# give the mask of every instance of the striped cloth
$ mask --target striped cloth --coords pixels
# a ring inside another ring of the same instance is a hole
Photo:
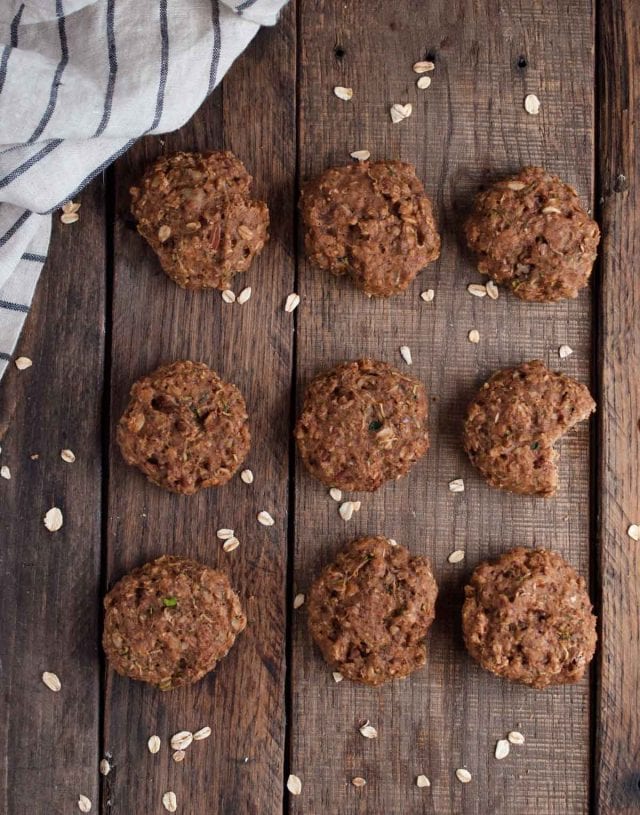
[[[13,355],[48,249],[52,213],[75,195],[142,136],[179,129],[194,113],[262,25],[274,25],[285,0],[24,0],[0,0],[0,379]]]

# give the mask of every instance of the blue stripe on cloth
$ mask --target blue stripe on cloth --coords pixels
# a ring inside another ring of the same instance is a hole
[[[58,90],[63,72],[68,62],[69,56],[68,51],[63,4],[63,0],[56,0],[56,14],[58,21],[58,28],[61,52],[61,58],[56,69],[53,80],[48,105],[37,127],[29,139],[27,143],[31,144],[35,142],[43,132],[50,120],[57,102]]]
[[[25,4],[23,3],[18,10],[12,21],[10,28],[10,47],[5,46],[0,64],[0,93],[2,92],[7,72],[7,66],[12,49],[17,47],[18,43],[18,29]]]
[[[34,262],[44,263],[47,259],[45,255],[36,254],[27,252],[21,256],[21,260],[29,261]]]
[[[161,60],[159,85],[156,104],[156,109],[154,119],[149,129],[145,133],[152,132],[158,125],[162,116],[168,68],[169,42],[168,29],[167,6],[167,0],[160,0],[160,22],[161,44]]]
[[[0,351],[0,359],[3,360],[9,361],[11,359],[11,355],[8,354]]]
[[[114,25],[115,7],[115,0],[108,0],[106,12],[107,41],[109,65],[109,74],[104,105],[102,118],[98,127],[95,133],[95,137],[100,136],[104,131],[109,121],[111,114],[113,97],[118,66],[117,62],[116,45]]]
[[[256,0],[245,0],[241,3],[235,9],[236,13],[240,14],[255,4]]]
[[[138,137],[131,139],[121,148],[113,154],[82,180],[82,181],[71,193],[67,195],[53,207],[47,210],[47,215],[61,208],[63,204],[73,199],[87,185],[98,175],[106,169],[118,158],[122,155],[134,144]]]
[[[16,168],[6,176],[0,180],[0,189],[2,189],[29,170],[43,158],[54,150],[58,146],[62,143],[62,139],[57,139],[50,142],[36,153]]]
[[[213,43],[209,82],[208,90],[208,94],[212,92],[217,82],[217,74],[219,62],[221,46],[221,37],[218,0],[211,0],[212,8]]]
[[[4,235],[0,237],[0,247],[4,246],[13,236],[18,230],[26,221],[32,213],[26,209],[22,214],[7,231]]]
[[[17,303],[1,300],[0,301],[0,308],[7,310],[28,313],[29,311],[29,306]]]

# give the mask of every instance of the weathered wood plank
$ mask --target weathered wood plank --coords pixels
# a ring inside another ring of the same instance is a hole
[[[163,362],[186,358],[204,361],[240,387],[249,405],[253,443],[247,464],[255,473],[255,483],[248,487],[237,476],[226,486],[186,498],[165,493],[125,466],[113,444],[109,485],[108,578],[110,585],[128,569],[164,552],[190,556],[226,570],[242,598],[249,621],[248,628],[215,672],[197,685],[165,694],[108,673],[104,748],[112,752],[115,769],[108,779],[108,811],[114,815],[160,811],[162,793],[175,790],[181,812],[274,815],[281,812],[284,750],[284,607],[286,564],[289,400],[292,358],[291,319],[282,310],[283,299],[293,286],[293,174],[295,163],[295,99],[292,91],[295,72],[295,9],[291,5],[275,29],[262,32],[224,80],[223,86],[184,129],[162,139],[145,140],[120,161],[117,170],[117,209],[113,319],[113,375],[112,430],[125,404],[131,381]],[[254,294],[246,305],[224,305],[219,292],[180,291],[164,274],[141,238],[126,226],[130,184],[160,151],[221,149],[232,148],[255,177],[255,193],[268,202],[272,213],[271,241],[251,271],[233,281],[236,291],[251,284]],[[213,737],[191,747],[183,764],[172,762],[166,739],[175,731],[211,725]],[[234,527],[242,547],[225,555],[214,531],[222,527]],[[152,732],[164,739],[161,753],[151,757],[145,745]],[[255,515],[266,508],[277,518],[274,528],[259,527]]]
[[[336,281],[301,261],[299,290],[304,300],[298,312],[298,407],[304,386],[316,372],[342,360],[369,354],[402,366],[398,346],[408,344],[413,351],[413,372],[423,380],[433,398],[432,449],[408,478],[362,497],[362,511],[345,526],[325,488],[311,479],[299,463],[296,478],[295,591],[306,591],[313,577],[345,542],[361,534],[385,534],[432,558],[441,589],[428,667],[410,680],[375,691],[342,682],[338,686],[310,642],[303,609],[295,614],[292,677],[291,770],[303,778],[303,795],[290,798],[290,812],[389,813],[584,813],[589,805],[589,684],[539,693],[504,683],[480,671],[464,652],[458,625],[463,584],[477,561],[519,544],[549,546],[559,551],[586,576],[589,568],[589,429],[584,425],[562,443],[561,490],[555,501],[506,496],[485,486],[465,459],[459,440],[464,405],[478,384],[495,369],[538,357],[588,383],[589,379],[591,310],[588,292],[574,302],[548,306],[524,304],[503,293],[497,302],[474,299],[465,293],[465,284],[479,279],[460,241],[460,223],[480,182],[530,163],[543,164],[576,185],[585,202],[591,199],[593,147],[593,15],[590,1],[477,3],[470,0],[332,3],[301,0],[299,99],[299,164],[303,180],[333,163],[347,162],[351,150],[368,148],[374,158],[398,158],[414,162],[435,203],[444,239],[442,257],[401,296],[385,302],[366,299],[345,280]],[[493,757],[494,741],[516,725],[526,735],[527,745],[499,764]],[[429,90],[417,91],[411,63],[427,55],[437,63]],[[409,101],[415,106],[411,119],[393,126],[387,113],[391,103]],[[534,91],[543,102],[540,117],[530,117],[523,111],[523,97]],[[357,724],[367,717],[379,728],[379,739],[367,742],[357,733]],[[354,87],[354,99],[347,104],[332,96],[334,84]],[[459,546],[468,552],[464,565],[448,565],[446,555]],[[452,496],[446,486],[455,476],[466,479],[466,493]],[[452,773],[464,765],[473,773],[473,783],[462,787]],[[432,779],[430,791],[415,788],[415,776],[423,771]],[[561,364],[556,350],[567,341],[576,354]],[[431,286],[437,291],[433,304],[422,304],[418,293]],[[475,347],[466,340],[469,329],[478,327],[482,341]],[[348,783],[355,774],[367,778],[367,786],[359,791]]]
[[[32,367],[20,373],[10,364],[0,387],[1,464],[11,467],[11,481],[0,480],[0,654],[2,693],[0,705],[0,810],[4,813],[43,812],[73,812],[80,793],[87,795],[97,807],[100,704],[99,614],[101,525],[101,407],[103,379],[105,272],[103,185],[97,180],[81,196],[80,221],[64,227],[55,216],[51,248],[17,352],[34,360]],[[42,525],[45,512],[56,504],[64,513],[64,527],[53,535]],[[58,673],[63,689],[55,695],[40,681],[43,670]],[[62,448],[72,448],[77,458],[72,465],[59,458]]]
[[[599,365],[601,382],[599,494],[599,558],[601,589],[601,643],[597,726],[596,803],[599,815],[620,815],[637,811],[640,806],[640,717],[637,710],[640,687],[639,545],[626,536],[628,525],[640,522],[640,283],[637,266],[640,253],[640,157],[638,129],[640,118],[640,5],[632,0],[601,2],[599,63],[600,111],[600,185],[604,239],[601,264],[600,335]]]

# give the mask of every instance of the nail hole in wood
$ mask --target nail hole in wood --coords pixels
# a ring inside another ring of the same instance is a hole
[[[336,45],[334,48],[334,53],[337,59],[341,59],[345,57],[346,52],[344,48],[340,45]]]
[[[518,59],[517,63],[518,67],[522,69],[526,68],[528,64],[527,59],[523,56],[521,55]]]

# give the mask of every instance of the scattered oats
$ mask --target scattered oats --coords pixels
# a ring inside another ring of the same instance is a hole
[[[290,293],[286,299],[284,308],[285,312],[290,313],[294,311],[298,307],[300,303],[300,299],[299,295],[295,293]]]
[[[231,290],[228,289],[223,291],[221,295],[224,302],[228,304],[232,304],[236,301],[236,297],[235,293]]]
[[[246,484],[252,484],[254,480],[254,476],[252,470],[246,469],[242,471],[240,476],[242,481]]]
[[[337,502],[340,502],[342,499],[342,491],[339,489],[334,487],[329,490],[329,494],[332,499]]]
[[[21,356],[16,359],[14,363],[17,369],[21,371],[30,368],[33,364],[31,359],[27,357]]]
[[[333,90],[336,97],[344,101],[348,101],[352,99],[353,95],[353,89],[349,87],[335,86]]]
[[[164,793],[162,797],[162,802],[164,807],[166,811],[172,813],[176,812],[177,808],[177,801],[175,792],[169,791]]]
[[[361,788],[365,786],[366,785],[366,781],[364,778],[360,777],[356,777],[352,778],[351,782],[354,787]]]
[[[480,335],[478,330],[476,329],[472,329],[468,334],[468,341],[474,344],[478,344],[480,340]]]
[[[218,539],[223,540],[228,540],[234,536],[234,531],[235,530],[231,529],[222,528],[217,530],[216,535]]]
[[[250,298],[252,294],[252,290],[251,287],[246,287],[239,293],[237,297],[237,301],[239,304],[243,304],[247,302]]]
[[[449,490],[454,493],[464,492],[465,487],[463,479],[456,479],[449,482]]]
[[[45,671],[42,675],[42,680],[46,687],[52,691],[58,693],[61,689],[61,682],[59,678],[56,674],[51,672]]]
[[[388,539],[389,544],[394,547],[398,545],[396,540],[394,539]]]
[[[72,201],[68,201],[62,205],[62,213],[69,214],[78,212],[82,204]]]
[[[374,739],[378,737],[378,732],[376,728],[370,724],[368,719],[359,729],[360,734],[367,739]]]
[[[410,102],[404,105],[397,103],[390,108],[390,115],[393,123],[398,123],[403,120],[409,117],[412,113],[412,106]]]
[[[640,541],[640,525],[636,524],[632,524],[628,527],[627,534],[632,540],[636,541]]]
[[[417,776],[416,781],[416,786],[420,788],[431,787],[430,781],[426,775],[420,774],[422,775]]]
[[[432,288],[422,292],[420,296],[424,302],[432,302],[435,296],[435,292]]]
[[[515,180],[507,181],[507,187],[513,191],[519,191],[525,188],[527,185],[523,182]]]
[[[298,609],[304,605],[305,601],[305,595],[301,593],[300,593],[295,596],[293,603],[293,607],[294,609]]]
[[[71,224],[76,222],[79,220],[79,216],[77,212],[72,213],[63,213],[60,218],[60,221],[64,224]]]
[[[177,763],[179,763],[183,761],[186,756],[186,752],[183,750],[178,750],[174,752],[173,751],[172,757],[173,761]]]
[[[193,742],[193,733],[190,731],[180,731],[172,736],[170,742],[172,750],[184,750]]]
[[[335,683],[339,683],[344,679],[343,675],[339,672],[338,671],[334,671],[333,673],[332,671],[332,676]]]
[[[39,459],[39,454],[37,453],[35,453],[30,455],[30,459],[35,461]]]
[[[161,746],[161,742],[160,738],[156,735],[152,735],[148,740],[147,745],[150,753],[155,754],[159,752]]]
[[[470,782],[472,778],[471,773],[467,770],[463,768],[460,768],[455,771],[456,778],[462,783],[465,784]]]
[[[240,544],[239,538],[232,536],[224,541],[222,548],[223,548],[223,551],[228,553],[234,551]]]
[[[163,243],[167,241],[171,235],[171,229],[167,224],[160,226],[157,235],[159,240]]]
[[[501,760],[505,758],[509,755],[510,749],[510,745],[508,739],[499,739],[496,744],[495,751],[494,755],[497,760]]]
[[[105,757],[99,762],[99,771],[103,776],[107,776],[111,770],[111,766],[109,762]]]
[[[302,783],[300,779],[297,775],[290,774],[287,780],[287,788],[289,792],[293,795],[300,795],[302,790]]]
[[[260,524],[268,527],[272,526],[276,523],[273,518],[267,511],[262,511],[258,513],[257,519]]]
[[[435,64],[431,61],[418,61],[413,66],[413,72],[420,74],[435,70]]]
[[[430,86],[432,81],[429,76],[422,76],[416,81],[417,88],[422,90],[426,89]]]
[[[60,454],[62,460],[68,463],[73,463],[76,461],[76,457],[71,449],[63,449]]]
[[[485,285],[481,284],[469,284],[467,287],[467,291],[473,296],[481,298],[487,296],[487,290]]]
[[[558,352],[560,359],[566,359],[574,353],[571,347],[567,345],[563,345],[559,347]]]
[[[354,512],[354,503],[351,501],[346,501],[340,505],[339,509],[339,513],[342,519],[346,522],[350,520]]]
[[[84,813],[87,813],[91,811],[92,805],[90,800],[87,796],[80,794],[78,800],[77,805],[79,810]]]
[[[44,526],[51,532],[56,532],[63,526],[63,515],[61,511],[58,507],[53,507],[47,511],[44,517]]]
[[[251,229],[244,224],[241,224],[238,228],[238,234],[245,240],[249,240],[253,237],[253,233]]]
[[[210,736],[212,732],[211,727],[205,726],[194,733],[193,736],[194,741],[198,741],[206,739]]]
[[[528,94],[524,100],[524,107],[527,113],[531,115],[538,115],[540,110],[540,101],[535,94]]]
[[[525,743],[525,738],[523,734],[517,731],[512,731],[508,733],[507,739],[510,743],[516,745],[521,745]]]
[[[448,562],[452,564],[458,563],[464,560],[465,556],[465,552],[462,550],[454,550],[448,557]]]
[[[369,150],[357,150],[350,153],[350,156],[358,161],[365,161],[369,160],[371,154]]]
[[[0,467],[0,475],[3,479],[10,480],[11,478],[11,473],[10,469],[7,465],[3,465],[5,466]]]
[[[407,365],[412,365],[412,356],[410,348],[407,346],[400,346],[400,353],[403,359]]]
[[[547,206],[542,209],[542,213],[545,214],[562,214],[562,212],[559,208],[552,206]]]
[[[485,285],[487,295],[493,300],[497,300],[499,296],[499,291],[498,287],[494,281],[490,280]]]

